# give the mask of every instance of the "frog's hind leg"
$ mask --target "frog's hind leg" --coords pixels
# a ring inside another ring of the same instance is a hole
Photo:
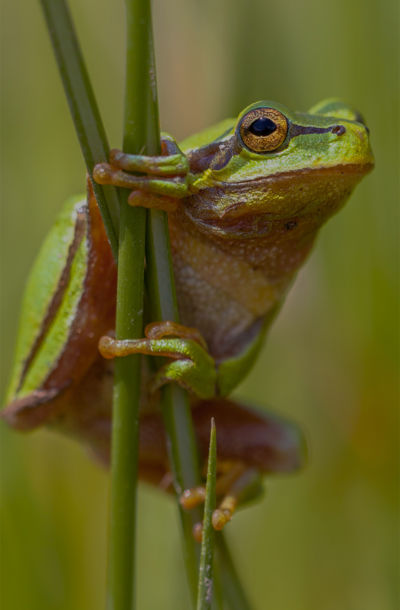
[[[63,400],[68,383],[60,388],[46,389],[36,390],[25,396],[14,400],[1,410],[0,417],[4,420],[11,426],[19,430],[31,430],[47,422],[48,419],[61,410],[63,404]]]
[[[207,400],[199,401],[193,406],[192,413],[202,459],[207,460],[209,439],[210,421],[214,416],[217,433],[217,453],[219,461],[230,463],[242,462],[248,467],[256,468],[264,474],[273,473],[289,473],[297,470],[304,464],[305,448],[305,443],[303,435],[298,426],[291,421],[270,411],[250,407],[225,398],[212,398]]]
[[[257,411],[229,400],[216,398],[197,403],[193,410],[193,418],[200,451],[204,466],[206,464],[209,438],[210,422],[212,416],[215,420],[217,433],[217,470],[219,474],[217,481],[217,496],[220,504],[213,514],[213,525],[215,529],[222,529],[231,519],[238,506],[259,495],[261,488],[261,479],[263,475],[282,472],[289,473],[297,470],[303,465],[305,450],[304,438],[296,425],[280,417],[265,411]],[[204,501],[205,493],[204,487],[197,487],[182,493],[181,502],[184,508],[191,508]],[[194,531],[197,538],[201,537],[201,525]]]

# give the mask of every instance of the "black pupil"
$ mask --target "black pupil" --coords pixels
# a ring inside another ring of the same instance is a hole
[[[267,136],[273,133],[277,128],[276,124],[273,121],[266,117],[262,117],[257,119],[252,123],[248,129],[251,133],[257,136]]]

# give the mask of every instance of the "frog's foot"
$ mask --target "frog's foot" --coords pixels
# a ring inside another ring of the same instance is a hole
[[[104,335],[99,342],[99,350],[103,357],[108,359],[135,354],[139,354],[166,357],[173,360],[160,368],[153,377],[150,383],[150,391],[154,392],[166,383],[173,382],[177,383],[200,398],[210,398],[216,394],[216,366],[213,358],[209,355],[205,341],[197,330],[169,321],[149,324],[145,329],[145,339],[119,340]]]
[[[216,493],[218,502],[212,521],[215,529],[221,529],[230,521],[236,509],[263,495],[263,476],[281,473],[291,473],[300,469],[304,464],[306,453],[304,437],[296,424],[265,410],[256,410],[224,398],[215,397],[192,404],[192,415],[205,479],[208,458],[210,425],[211,417],[216,421],[218,451],[217,458],[217,480]],[[205,497],[205,487],[197,487],[184,492],[181,499],[182,506],[189,509],[202,503]],[[197,524],[194,533],[197,540],[201,535],[201,524]]]
[[[95,166],[93,173],[94,180],[100,184],[111,184],[118,187],[129,188],[132,192],[129,197],[129,204],[172,211],[177,207],[177,199],[184,197],[188,194],[188,175],[189,167],[187,159],[173,139],[169,136],[163,135],[161,142],[162,155],[156,156],[149,156],[128,154],[116,149],[110,151],[109,163],[100,163]],[[147,193],[144,198],[142,192]]]
[[[262,491],[262,485],[261,474],[259,470],[255,468],[250,468],[243,462],[239,462],[228,465],[228,469],[225,473],[218,477],[216,484],[216,493],[220,500],[218,507],[214,511],[212,517],[212,524],[214,529],[218,531],[223,529],[226,524],[231,520],[239,504],[260,495]],[[199,486],[184,491],[180,498],[181,506],[188,511],[204,502],[206,491],[204,486]],[[198,523],[194,525],[193,534],[197,541],[201,543],[202,531],[202,524]]]

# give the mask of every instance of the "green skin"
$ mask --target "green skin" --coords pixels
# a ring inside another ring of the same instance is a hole
[[[160,322],[156,338],[150,335],[144,339],[118,342],[109,337],[101,340],[100,351],[107,359],[136,352],[171,358],[155,375],[150,388],[155,390],[167,382],[177,382],[198,397],[205,399],[229,394],[248,372],[258,354],[266,332],[299,268],[305,259],[320,226],[344,204],[352,189],[373,164],[367,129],[356,111],[336,100],[328,100],[313,107],[308,114],[295,113],[274,102],[259,102],[245,109],[236,120],[229,119],[184,141],[179,148],[171,137],[163,136],[164,155],[154,158],[114,152],[110,164],[96,166],[95,181],[128,188],[133,191],[130,197],[131,204],[166,209],[169,213],[179,303],[184,324],[198,328],[206,343],[198,337],[189,338],[175,328],[167,329]],[[51,324],[43,330],[43,322],[59,288],[62,271],[71,245],[80,204],[75,200],[68,204],[45,244],[28,283],[14,368],[8,395],[9,402],[25,397],[39,388],[69,341],[69,321],[79,306],[87,261],[84,243],[75,251],[70,285],[57,306],[57,312]],[[268,107],[277,110],[286,117],[288,128],[284,141],[274,150],[254,153],[241,140],[240,124],[250,111]],[[200,277],[197,270],[189,282],[182,271],[188,260],[195,270],[199,258],[211,268],[209,280]],[[207,300],[207,304],[192,313],[191,295],[197,291],[196,302]],[[197,247],[184,262],[179,251]],[[212,280],[224,266],[232,272],[223,273],[214,286]],[[202,282],[210,285],[210,296],[205,295]],[[42,335],[39,350],[36,343],[40,328]],[[219,328],[222,339],[213,343]],[[213,315],[218,308],[227,315]],[[174,230],[180,237],[174,242]],[[36,341],[35,356],[31,356]]]

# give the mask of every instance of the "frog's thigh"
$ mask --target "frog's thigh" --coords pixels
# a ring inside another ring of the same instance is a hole
[[[200,454],[205,464],[208,453],[211,416],[215,419],[218,443],[218,461],[225,462],[241,462],[248,468],[257,468],[261,473],[280,472],[290,472],[297,469],[302,465],[304,453],[304,439],[299,429],[295,424],[268,411],[255,409],[224,398],[212,398],[207,400],[199,401],[192,410],[194,424],[198,441]]]
[[[220,477],[218,493],[223,496],[246,470],[256,470],[261,473],[278,472],[290,472],[300,467],[302,463],[304,442],[301,434],[296,425],[268,412],[257,411],[230,400],[219,398],[214,398],[195,402],[192,410],[193,420],[202,466],[207,464],[211,418],[214,417],[216,423],[218,448],[217,458]],[[140,423],[140,437],[139,460],[143,475],[148,468],[155,467],[164,473],[168,472],[168,464],[164,429],[161,416],[158,412],[142,415]]]
[[[64,393],[65,387],[60,388],[48,389],[34,391],[24,397],[16,399],[10,403],[1,411],[0,415],[8,424],[17,429],[22,430],[29,430],[34,428],[47,422],[53,415],[59,411],[60,405],[59,399]]]
[[[290,472],[299,468],[302,462],[304,444],[299,430],[292,424],[283,419],[265,412],[259,412],[229,400],[215,398],[197,403],[193,411],[193,419],[204,468],[207,460],[211,417],[215,419],[218,446],[217,461],[217,492],[220,502],[213,514],[212,521],[214,529],[220,530],[230,521],[238,505],[259,496],[262,489],[261,475],[273,472]],[[189,509],[203,502],[205,497],[205,488],[201,487],[185,490],[181,497],[181,503],[184,508]],[[202,525],[197,523],[193,532],[196,540],[201,541]]]

